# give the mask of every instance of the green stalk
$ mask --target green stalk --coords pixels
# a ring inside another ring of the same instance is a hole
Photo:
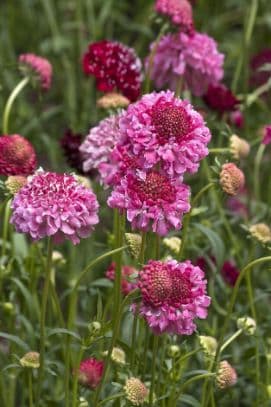
[[[29,77],[25,77],[18,83],[11,93],[8,99],[4,109],[3,118],[3,134],[7,135],[9,131],[9,120],[11,109],[15,100],[19,94],[28,83],[30,79]]]
[[[209,154],[226,154],[230,153],[230,149],[228,148],[210,148],[209,150]]]
[[[78,379],[80,363],[82,359],[84,352],[84,348],[85,347],[81,346],[77,360],[77,362],[75,368],[73,380],[72,399],[72,407],[76,407],[77,405],[77,401],[78,383]]]
[[[49,236],[48,240],[47,259],[45,280],[43,289],[41,309],[40,330],[40,363],[38,379],[37,396],[37,403],[39,402],[40,398],[42,383],[44,374],[45,354],[45,329],[46,315],[48,299],[50,282],[51,277],[52,261],[52,257],[53,245],[52,240]]]
[[[177,401],[180,396],[184,391],[187,386],[196,381],[212,377],[216,374],[212,373],[205,373],[203,374],[197,375],[191,378],[185,382],[181,385],[176,397],[175,398],[173,401],[173,404],[169,404],[169,407],[173,407],[176,406]]]
[[[151,365],[151,383],[150,392],[149,403],[150,407],[154,406],[153,405],[154,393],[155,382],[156,372],[156,366],[158,351],[158,346],[159,338],[156,334],[154,337],[153,344],[152,367]]]
[[[255,196],[258,201],[260,201],[261,198],[260,193],[260,184],[261,186],[260,177],[260,168],[263,156],[265,149],[265,145],[261,143],[256,154],[255,161],[254,175],[253,179],[254,183],[254,190]]]
[[[1,258],[3,259],[5,255],[6,251],[6,245],[8,237],[9,222],[10,214],[11,210],[10,209],[11,200],[8,200],[6,204],[4,214],[3,225],[2,244]]]
[[[220,352],[222,353],[230,343],[232,343],[243,331],[244,330],[240,329],[234,333],[221,347],[221,348]]]
[[[33,396],[32,375],[32,369],[28,369],[28,386],[29,402],[29,407],[34,407],[33,400]]]

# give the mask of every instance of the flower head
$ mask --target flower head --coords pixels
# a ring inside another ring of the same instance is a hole
[[[249,231],[252,236],[253,237],[260,242],[264,244],[270,243],[271,241],[271,230],[269,226],[264,223],[257,223],[259,224],[255,224],[249,227]]]
[[[39,368],[40,366],[40,355],[39,353],[34,351],[31,351],[27,353],[20,359],[20,363],[22,367],[31,368]]]
[[[262,143],[266,145],[267,145],[271,143],[271,125],[266,125],[263,130],[263,138]]]
[[[216,339],[214,337],[210,336],[199,336],[200,345],[202,346],[204,353],[208,356],[215,356],[218,344]]]
[[[17,134],[13,135],[6,135],[0,136],[0,175],[6,175],[4,176],[15,175],[29,175],[33,173],[36,168],[37,164],[36,155],[33,147],[30,142],[21,136]]]
[[[171,22],[175,25],[177,25],[180,30],[189,33],[187,34],[192,34],[194,30],[193,23],[193,14],[192,7],[188,0],[156,0],[155,7],[155,11],[170,18]]]
[[[244,187],[245,181],[245,177],[243,172],[233,163],[225,163],[227,164],[223,164],[222,169],[220,173],[220,184],[223,190],[226,194],[234,196],[235,195]]]
[[[87,52],[83,55],[83,70],[86,75],[93,75],[96,79],[97,88],[103,92],[119,91],[131,101],[135,101],[139,97],[142,78],[141,71],[141,63],[134,50],[121,43],[114,41],[103,40],[89,44]]]
[[[100,98],[99,98],[97,102],[97,106],[103,109],[109,109],[126,108],[129,104],[130,103],[129,99],[122,95],[118,93],[111,92],[106,94]]]
[[[143,96],[139,101],[129,106],[126,113],[121,116],[119,124],[121,136],[121,142],[126,148],[125,153],[129,152],[132,157],[136,157],[137,161],[136,168],[146,169],[151,168],[156,164],[160,163],[163,170],[171,177],[178,177],[183,175],[187,171],[193,173],[197,171],[200,160],[204,158],[208,153],[207,145],[211,138],[210,130],[206,127],[202,117],[188,102],[177,99],[172,91],[163,91],[158,93],[154,92]]]
[[[180,238],[173,236],[174,237],[164,238],[163,240],[163,244],[169,249],[176,254],[178,254],[180,250],[181,246],[182,243]]]
[[[242,158],[246,158],[249,154],[250,150],[250,146],[248,142],[234,134],[230,138],[230,147],[231,153],[234,159],[239,160]]]
[[[110,166],[110,174],[112,177],[112,172],[116,171],[115,165],[111,164],[110,155],[111,152],[115,146],[119,138],[119,115],[114,115],[102,120],[98,125],[90,129],[89,133],[81,145],[80,150],[83,163],[83,168],[85,172],[93,170],[99,170],[101,164]],[[103,172],[100,172],[103,181],[106,183],[106,177],[103,177]]]
[[[126,295],[130,292],[135,289],[137,285],[136,284],[133,280],[138,273],[138,271],[133,267],[126,265],[122,267],[121,274],[122,278],[121,279],[121,289],[123,294]],[[115,279],[115,271],[116,267],[115,263],[111,263],[106,272],[106,277],[112,281],[116,280]]]
[[[271,48],[266,48],[268,49],[264,49],[252,57],[250,65],[251,71],[251,75],[250,80],[251,84],[257,87],[263,85],[268,81],[271,76],[271,74],[270,69],[265,70],[263,69],[266,64],[270,64],[271,62]]]
[[[141,176],[130,174],[123,178],[119,186],[116,186],[108,200],[109,207],[127,210],[127,218],[132,224],[132,228],[146,231],[150,229],[162,236],[166,235],[170,229],[181,229],[181,219],[183,214],[189,211],[190,207],[189,202],[189,187],[179,181],[174,181],[155,171],[151,171]]]
[[[65,174],[59,174],[48,172],[37,172],[27,184],[21,188],[12,201],[11,206],[13,213],[11,218],[11,222],[15,227],[16,231],[22,233],[27,233],[31,236],[33,240],[39,240],[47,236],[52,236],[54,241],[57,243],[63,242],[64,238],[71,240],[74,244],[80,243],[80,238],[85,238],[89,236],[95,226],[98,222],[98,203],[96,197],[92,191],[79,184],[73,176]]]
[[[154,333],[159,334],[166,332],[170,334],[186,335],[190,335],[195,331],[196,327],[193,319],[198,318],[206,319],[207,315],[207,309],[210,304],[210,298],[206,294],[206,282],[203,271],[198,267],[192,265],[190,261],[179,263],[173,259],[165,262],[150,260],[139,273],[139,277],[138,286],[141,291],[142,301],[140,305],[139,312],[143,316]]]
[[[80,364],[80,365],[78,373],[78,377],[79,383],[86,387],[88,387],[92,389],[95,389],[98,385],[102,377],[104,366],[104,362],[98,360],[94,358],[90,358],[83,360]]]
[[[238,329],[242,329],[243,330],[245,334],[250,335],[254,335],[254,334],[256,330],[256,322],[253,318],[249,317],[242,317],[237,319],[237,325]]]
[[[125,353],[121,348],[117,347],[113,347],[111,355],[111,360],[120,365],[125,365],[126,361],[126,357]]]
[[[225,360],[219,363],[219,366],[216,378],[216,383],[218,388],[223,389],[225,389],[232,386],[236,384],[237,380],[237,374],[234,368]]]
[[[137,378],[132,377],[132,378],[127,379],[124,388],[126,399],[132,403],[133,405],[138,406],[144,403],[146,398],[147,398],[149,392],[146,386]]]
[[[170,89],[175,90],[182,75],[185,83],[194,95],[201,96],[206,93],[209,84],[214,84],[220,81],[223,76],[223,67],[224,55],[218,52],[216,41],[206,34],[196,32],[192,37],[184,33],[170,34],[164,35],[158,42],[151,45],[152,50],[155,46],[155,50],[151,72],[151,78],[159,89],[167,85]],[[148,58],[147,65],[150,63]]]
[[[5,185],[8,191],[13,195],[15,195],[27,182],[27,177],[22,176],[18,176],[14,175],[16,176],[9,176],[5,182]]]
[[[130,253],[133,258],[138,259],[141,251],[142,243],[142,237],[140,234],[132,233],[125,233],[125,239]]]
[[[236,96],[231,92],[231,90],[224,85],[220,83],[215,84],[211,83],[209,84],[207,92],[204,96],[204,100],[207,105],[211,108],[220,112],[223,113],[227,111],[231,111],[240,103]]]
[[[67,129],[64,134],[60,141],[60,144],[63,150],[67,160],[70,166],[74,169],[80,174],[83,174],[88,172],[83,170],[83,162],[79,148],[83,140],[83,135],[79,133],[74,133],[71,129]]]
[[[233,287],[235,284],[237,279],[238,279],[240,272],[238,268],[236,266],[232,261],[225,261],[223,265],[221,270],[221,274],[226,283]]]
[[[52,66],[48,60],[42,57],[29,53],[19,55],[19,62],[21,66],[23,71],[27,70],[26,74],[33,74],[37,76],[37,79],[40,85],[43,90],[47,90],[51,87],[52,75]]]

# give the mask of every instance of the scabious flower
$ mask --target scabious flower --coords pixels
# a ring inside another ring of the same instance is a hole
[[[20,364],[22,367],[31,368],[33,369],[34,368],[36,369],[40,367],[40,355],[39,353],[34,351],[31,351],[27,353],[19,360]]]
[[[80,150],[83,163],[83,170],[86,172],[93,170],[99,170],[101,169],[100,174],[103,182],[107,184],[107,172],[104,176],[105,171],[104,168],[110,168],[109,173],[109,177],[112,177],[116,171],[117,165],[112,163],[110,154],[115,146],[119,138],[119,121],[120,115],[114,115],[102,120],[98,125],[90,129],[89,133],[81,145],[79,150]]]
[[[137,276],[138,272],[134,267],[130,266],[124,265],[121,270],[121,289],[123,294],[126,295],[137,287],[137,284],[132,280]],[[108,268],[105,274],[107,278],[114,282],[115,279],[115,273],[116,267],[115,263],[111,263],[111,264]]]
[[[262,143],[266,145],[267,145],[271,143],[271,125],[266,125],[263,130],[263,138]]]
[[[95,389],[98,385],[99,384],[103,374],[104,366],[104,362],[98,360],[94,358],[90,358],[83,360],[80,364],[80,365],[78,373],[78,379],[79,383],[86,387],[88,387],[92,389]]]
[[[86,75],[93,75],[96,79],[96,84],[98,89],[103,92],[119,91],[131,101],[135,101],[139,97],[142,79],[141,70],[141,63],[134,50],[119,42],[106,40],[99,41],[89,44],[87,52],[84,54],[82,62],[83,66],[83,70]]]
[[[235,284],[237,279],[238,279],[240,272],[238,268],[236,266],[232,261],[225,261],[223,265],[221,270],[221,274],[223,278],[226,283],[233,287]]]
[[[66,158],[70,166],[74,169],[80,174],[84,174],[83,167],[83,162],[79,148],[83,140],[83,135],[79,133],[74,133],[71,129],[67,129],[64,134],[62,138],[60,140],[60,144],[62,148]],[[86,173],[88,173],[87,170]]]
[[[171,22],[175,25],[182,31],[192,34],[194,30],[193,18],[193,14],[192,7],[188,0],[156,0],[155,7],[155,11],[160,14],[164,15],[170,18]]]
[[[132,403],[132,405],[138,406],[143,404],[148,396],[149,392],[146,386],[137,378],[132,377],[128,379],[127,378],[124,388],[126,399]]]
[[[249,227],[249,231],[252,237],[259,241],[261,243],[266,244],[271,242],[271,230],[269,226],[267,224],[263,223],[258,223]]]
[[[223,69],[224,55],[218,52],[216,41],[206,34],[196,32],[192,37],[184,33],[170,34],[164,35],[158,42],[151,44],[151,50],[155,50],[150,73],[156,87],[161,88],[167,85],[171,90],[176,90],[177,84],[182,76],[186,84],[193,94],[197,96],[201,96],[205,94],[210,83],[214,84],[220,81],[223,76]],[[147,67],[151,60],[147,59],[146,63]]]
[[[160,162],[163,170],[171,177],[183,175],[187,171],[192,173],[196,172],[199,166],[199,161],[205,157],[208,153],[207,145],[211,137],[210,130],[206,127],[202,117],[192,106],[188,101],[181,100],[175,97],[173,92],[169,91],[162,91],[144,95],[139,101],[129,106],[126,112],[121,116],[119,124],[121,136],[121,141],[126,147],[126,151],[130,152],[131,156],[137,158],[137,166],[142,169],[152,168],[156,164]]]
[[[215,356],[218,344],[216,338],[215,338],[211,336],[199,336],[200,345],[201,345],[206,356],[213,357]]]
[[[251,84],[257,87],[263,85],[268,81],[271,76],[270,68],[269,70],[263,70],[264,66],[264,65],[269,64],[271,63],[271,48],[266,48],[268,49],[264,49],[252,57],[250,64],[251,74],[250,80]]]
[[[6,135],[0,136],[0,175],[10,176],[11,175],[29,175],[33,173],[36,168],[37,164],[36,156],[35,151],[33,147],[30,142],[18,134],[12,135]]]
[[[237,374],[235,369],[230,365],[228,361],[224,360],[219,363],[219,365],[218,370],[216,378],[216,383],[217,387],[221,389],[225,389],[232,386],[236,384],[237,380]]]
[[[19,61],[22,71],[26,73],[26,75],[32,74],[36,75],[38,81],[42,89],[46,91],[51,87],[52,75],[52,66],[48,60],[44,58],[31,53],[28,53],[19,55]]]
[[[234,159],[239,160],[242,158],[246,158],[249,155],[250,151],[250,145],[246,140],[241,138],[234,134],[230,138],[230,150],[232,155]]]
[[[183,214],[190,210],[189,199],[190,192],[189,187],[177,180],[173,180],[155,171],[151,171],[146,174],[139,176],[128,174],[114,190],[108,200],[109,207],[127,211],[127,220],[132,223],[132,228],[146,231],[150,229],[162,236],[166,235],[170,229],[181,229],[181,221]]]
[[[240,102],[230,89],[225,86],[224,84],[220,83],[215,84],[211,83],[208,87],[207,92],[203,98],[205,102],[211,109],[219,111],[221,113],[228,111],[232,111]]]
[[[222,169],[220,173],[220,184],[224,192],[229,195],[234,196],[244,187],[245,181],[245,177],[243,172],[233,163],[225,163],[227,164],[223,164]]]
[[[73,244],[79,243],[81,238],[85,238],[89,236],[98,221],[97,211],[99,206],[95,195],[91,190],[86,188],[78,183],[74,176],[66,174],[59,174],[48,172],[38,171],[26,185],[20,189],[14,198],[11,204],[12,213],[11,222],[15,227],[16,231],[22,233],[28,233],[35,242],[47,236],[52,236],[55,243],[61,243],[65,238],[71,240]]]
[[[129,99],[122,95],[118,93],[112,92],[113,93],[108,93],[99,98],[97,102],[97,106],[103,109],[111,109],[126,108],[129,104],[130,103]]]
[[[210,298],[206,294],[206,280],[204,280],[204,273],[198,266],[193,266],[191,262],[187,261],[180,263],[174,260],[170,260],[165,262],[150,260],[139,273],[138,286],[141,291],[142,299],[139,309],[139,313],[143,316],[154,333],[159,334],[166,332],[170,334],[186,335],[190,335],[197,329],[193,319],[198,318],[206,319],[207,315],[207,309],[210,304]]]

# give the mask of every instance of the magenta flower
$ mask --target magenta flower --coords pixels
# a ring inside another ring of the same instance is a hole
[[[11,218],[11,222],[15,227],[16,231],[22,233],[28,233],[34,241],[39,240],[47,236],[52,236],[55,243],[61,243],[65,238],[72,241],[73,245],[79,243],[81,238],[85,238],[89,236],[95,226],[98,222],[98,203],[95,194],[89,189],[78,183],[75,177],[71,175],[38,171],[26,185],[20,189],[13,199],[11,206],[13,213]]]
[[[267,48],[262,50],[258,53],[254,55],[250,62],[251,74],[250,80],[251,84],[257,87],[263,85],[269,80],[271,76],[270,69],[263,69],[265,65],[270,64],[271,62],[271,48]],[[265,94],[266,95],[267,91]]]
[[[162,168],[169,176],[174,177],[181,176],[187,171],[193,173],[197,171],[199,165],[199,161],[205,157],[208,153],[207,145],[210,140],[211,136],[209,129],[205,125],[202,116],[192,108],[188,101],[183,101],[175,97],[172,91],[163,91],[158,93],[154,92],[143,96],[139,101],[129,106],[126,113],[124,113],[120,120],[121,143],[125,146],[130,155],[137,158],[137,165],[142,169],[152,168],[156,164],[160,163]]]
[[[126,265],[124,265],[123,267],[122,265],[121,276],[121,290],[124,295],[126,295],[137,287],[137,284],[133,281],[138,274],[138,272],[134,267]],[[115,263],[111,263],[111,264],[106,271],[105,275],[109,280],[114,281],[115,279],[115,271],[116,267]]]
[[[52,66],[48,60],[39,56],[29,53],[25,53],[27,54],[21,54],[19,57],[19,61],[23,68],[26,68],[31,71],[29,72],[36,75],[41,87],[43,90],[47,90],[51,87],[52,75]]]
[[[103,374],[104,366],[104,362],[98,360],[94,358],[89,358],[82,361],[81,361],[78,372],[78,380],[81,385],[94,389],[97,387],[101,380]]]
[[[271,125],[266,125],[263,130],[264,134],[264,136],[262,142],[263,144],[267,145],[271,143]]]
[[[177,25],[181,31],[184,31],[190,34],[194,32],[193,21],[193,14],[192,7],[188,0],[156,0],[155,7],[155,11],[158,13],[169,17],[173,24]]]
[[[206,34],[195,33],[192,37],[184,33],[168,34],[162,37],[158,44],[154,43],[151,45],[151,49],[155,48],[153,63],[151,70],[151,78],[154,82],[156,87],[161,88],[167,86],[172,90],[176,90],[177,84],[181,77],[183,77],[184,82],[195,96],[201,96],[206,92],[209,85],[217,83],[222,79],[224,73],[223,69],[224,55],[218,52],[216,41]],[[149,63],[149,59],[147,59],[147,68]]]
[[[131,173],[121,180],[120,185],[116,186],[108,200],[109,207],[117,208],[121,210],[127,210],[127,220],[131,222],[134,229],[145,230],[149,230],[151,225],[153,231],[162,236],[167,234],[170,229],[180,229],[182,216],[190,210],[189,198],[190,194],[189,187],[177,180],[173,180],[155,171],[151,171],[146,174],[143,173],[136,176]]]
[[[165,332],[171,334],[186,335],[190,335],[197,329],[193,319],[199,318],[204,319],[207,317],[207,309],[210,304],[211,299],[206,294],[206,288],[207,282],[204,278],[204,273],[198,266],[193,266],[191,262],[187,261],[180,263],[174,260],[164,262],[150,260],[139,273],[139,279],[138,286],[141,291],[142,299],[139,310],[140,314],[144,317],[151,329],[157,334],[161,334]]]
[[[117,142],[120,136],[119,131],[119,121],[120,115],[115,115],[102,120],[96,127],[91,128],[89,133],[83,142],[80,147],[80,151],[82,156],[83,164],[83,168],[85,172],[89,172],[90,170],[97,169],[99,170],[100,164],[109,164],[110,166],[111,174],[114,169],[115,165],[111,162],[110,154]],[[101,178],[105,178],[102,171]],[[106,185],[108,183],[105,181]]]

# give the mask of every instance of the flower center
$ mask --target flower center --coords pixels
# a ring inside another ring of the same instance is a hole
[[[177,142],[181,142],[184,138],[191,130],[191,121],[188,115],[183,107],[174,106],[167,104],[161,104],[161,103],[154,106],[151,113],[152,120],[152,124],[154,125],[159,143],[163,145],[171,138],[176,138]]]
[[[151,172],[146,175],[146,180],[136,180],[134,185],[137,193],[142,201],[146,201],[151,200],[153,201],[162,200],[169,202],[173,202],[175,198],[176,194],[175,188],[171,185],[166,177],[158,173],[154,172]]]

